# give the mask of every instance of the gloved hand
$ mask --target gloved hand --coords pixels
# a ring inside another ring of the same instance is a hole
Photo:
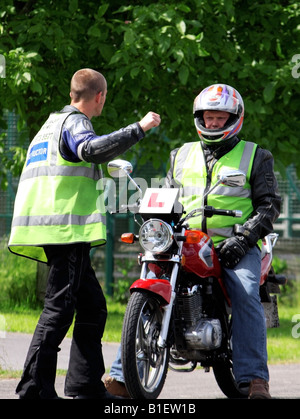
[[[237,235],[224,240],[221,244],[217,246],[216,250],[220,260],[221,264],[227,268],[233,269],[240,261],[244,255],[248,252],[249,246],[246,238],[241,235]]]

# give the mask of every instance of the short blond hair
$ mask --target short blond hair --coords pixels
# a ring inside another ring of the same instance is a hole
[[[105,92],[107,87],[106,80],[104,76],[100,73],[92,69],[86,68],[77,71],[73,76],[71,80],[71,84],[70,95],[73,102],[85,101],[89,101],[96,95],[100,92]]]

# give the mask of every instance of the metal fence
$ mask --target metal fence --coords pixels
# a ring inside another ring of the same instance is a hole
[[[8,185],[5,191],[0,189],[0,237],[4,236],[9,234],[11,226],[11,222],[12,216],[15,197],[15,192],[17,181],[17,179],[13,179],[12,175],[8,172],[7,177]],[[10,157],[12,153],[10,151],[11,147],[17,146],[18,131],[17,130],[17,118],[15,114],[11,112],[6,112],[5,116],[7,123],[8,127],[7,131],[1,130],[0,128],[0,146],[3,150],[6,155]]]
[[[279,174],[278,176],[279,190],[282,198],[281,213],[279,218],[275,225],[275,230],[279,233],[282,238],[286,239],[299,238],[300,236],[300,181],[297,177],[296,171],[294,166],[289,166],[286,170],[286,177],[284,180]]]

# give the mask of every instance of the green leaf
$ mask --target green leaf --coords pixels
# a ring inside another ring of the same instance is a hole
[[[98,10],[97,15],[97,17],[102,17],[106,12],[109,6],[109,4],[107,3],[102,5],[101,5]]]
[[[78,0],[69,0],[69,12],[72,14],[76,12],[78,8]]]
[[[184,12],[188,13],[189,12],[191,11],[190,7],[186,6],[188,5],[183,4],[179,4],[176,8],[181,11]]]
[[[23,75],[23,79],[28,82],[32,81],[31,80],[31,74],[28,72],[24,72]]]
[[[87,33],[88,33],[89,36],[97,37],[97,38],[101,37],[101,32],[100,28],[96,25],[94,25],[90,27]]]
[[[42,93],[42,88],[41,84],[37,81],[33,81],[31,85],[31,90],[34,92],[38,93],[40,96]]]
[[[186,29],[186,23],[182,20],[176,24],[176,28],[177,28],[181,35],[185,35]]]
[[[174,50],[174,54],[176,58],[178,63],[180,64],[184,58],[184,52],[180,49],[175,51]]]
[[[187,66],[184,65],[180,67],[178,75],[179,77],[179,79],[182,85],[186,85],[189,75],[189,70]]]
[[[276,90],[276,82],[271,82],[267,84],[263,92],[263,96],[266,103],[270,103],[274,99]]]
[[[123,13],[131,10],[135,7],[133,6],[122,6],[116,11],[112,13],[114,14]]]
[[[130,74],[131,77],[134,78],[139,74],[140,70],[140,69],[139,67],[135,67],[131,69]]]
[[[133,44],[135,40],[135,36],[133,30],[131,29],[129,29],[125,31],[124,35],[124,39],[125,43],[129,44]]]
[[[38,33],[43,31],[44,25],[42,23],[38,23],[38,24],[32,26],[28,29],[28,33],[31,34]]]
[[[36,52],[29,52],[26,54],[26,58],[30,58],[28,59],[33,58],[37,58],[38,55],[40,55]]]

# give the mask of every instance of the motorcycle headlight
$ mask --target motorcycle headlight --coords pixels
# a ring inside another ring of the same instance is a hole
[[[147,251],[155,253],[161,253],[167,250],[171,245],[173,241],[173,232],[171,226],[161,220],[157,219],[150,219],[144,223],[140,229],[139,236],[139,241],[142,247]]]

